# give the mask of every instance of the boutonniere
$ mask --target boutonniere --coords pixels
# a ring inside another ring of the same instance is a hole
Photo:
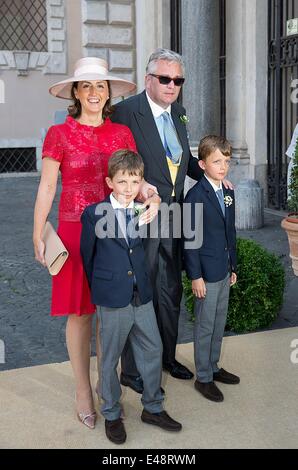
[[[233,201],[233,198],[231,196],[227,195],[225,196],[224,197],[224,203],[226,207],[230,207],[228,206],[232,205]]]
[[[134,216],[137,217],[141,215],[142,213],[146,211],[147,207],[142,204],[138,203],[135,203],[134,206]]]
[[[189,119],[187,115],[180,115],[179,117],[181,122],[186,125],[189,121]]]

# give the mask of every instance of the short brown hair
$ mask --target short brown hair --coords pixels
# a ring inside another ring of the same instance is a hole
[[[219,149],[224,156],[232,156],[232,146],[228,140],[221,136],[211,135],[207,135],[201,139],[198,149],[198,155],[200,160],[206,161],[207,157],[213,152]]]
[[[144,174],[144,164],[142,159],[140,155],[133,151],[126,149],[122,149],[124,150],[119,150],[113,153],[108,162],[108,176],[112,179],[118,171],[127,172],[131,175],[135,175],[140,176],[143,178]]]

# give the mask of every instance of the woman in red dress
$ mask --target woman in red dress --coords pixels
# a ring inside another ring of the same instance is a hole
[[[33,239],[36,259],[45,266],[44,247],[41,235],[55,195],[59,170],[62,178],[62,190],[59,208],[58,234],[69,251],[69,258],[57,276],[53,277],[51,316],[68,315],[66,330],[67,347],[75,378],[77,415],[82,422],[90,428],[94,428],[96,419],[90,381],[90,347],[92,323],[92,315],[95,311],[95,306],[91,303],[88,283],[84,272],[80,254],[81,214],[86,206],[104,199],[110,192],[105,182],[108,160],[114,151],[127,148],[136,151],[134,139],[129,129],[123,125],[112,123],[108,117],[111,112],[110,99],[128,94],[135,90],[135,84],[109,75],[107,64],[104,60],[89,57],[81,59],[76,63],[74,76],[50,87],[50,93],[60,98],[73,99],[74,103],[70,108],[66,123],[50,127],[45,139],[42,152],[43,162],[40,183],[35,206]]]

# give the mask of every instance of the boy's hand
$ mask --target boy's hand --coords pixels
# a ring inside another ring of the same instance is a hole
[[[192,291],[194,295],[198,298],[205,298],[206,294],[206,286],[204,281],[203,278],[198,278],[200,279],[192,280]]]
[[[236,285],[237,279],[237,277],[236,273],[232,272],[230,279],[230,284],[232,287],[235,283]]]
[[[228,180],[224,179],[222,182],[225,188],[228,189],[233,190],[234,188],[233,184]]]

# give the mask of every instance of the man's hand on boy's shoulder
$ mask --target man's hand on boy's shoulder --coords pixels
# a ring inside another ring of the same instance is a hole
[[[222,183],[226,189],[234,190],[234,186],[233,185],[229,180],[225,179],[222,182]]]
[[[206,295],[206,286],[204,281],[203,278],[198,278],[200,279],[192,280],[192,291],[194,295],[198,298],[204,298]]]
[[[233,272],[232,273],[230,277],[230,284],[232,287],[235,283],[236,285],[237,279],[237,274]]]
[[[161,199],[159,195],[151,188],[148,188],[147,194],[147,198],[143,203],[144,206],[147,206],[147,210],[141,214],[140,219],[141,224],[147,224],[151,223],[153,219],[157,216],[159,208],[161,203]]]

